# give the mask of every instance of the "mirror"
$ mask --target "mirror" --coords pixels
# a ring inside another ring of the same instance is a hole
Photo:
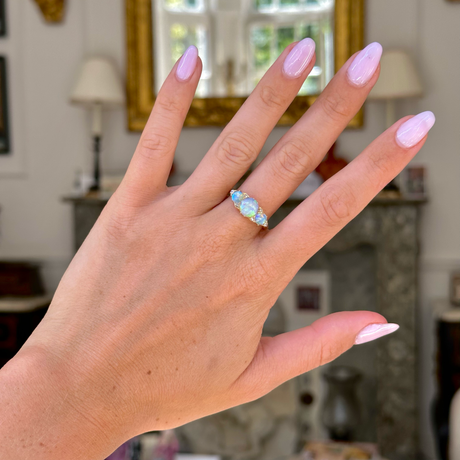
[[[302,87],[299,94],[281,119],[279,124],[290,125],[296,122],[324,88],[335,73],[351,55],[363,46],[363,0],[126,0],[127,24],[127,44],[128,122],[130,130],[142,130],[154,103],[155,95],[174,64],[189,45],[197,45],[203,63],[203,74],[185,124],[189,126],[221,126],[228,123],[266,71],[287,45],[306,37],[312,37],[317,45],[317,60],[314,68]],[[362,111],[350,123],[351,128],[362,126]]]
[[[160,83],[164,81],[173,65],[190,45],[198,46],[203,64],[203,73],[196,93],[197,97],[223,97],[248,96],[271,65],[289,44],[307,37],[313,38],[317,46],[317,56],[316,65],[299,92],[300,95],[315,95],[321,92],[332,77],[334,68],[333,55],[333,36],[334,0],[156,0],[153,5],[155,72],[155,92],[159,91]]]

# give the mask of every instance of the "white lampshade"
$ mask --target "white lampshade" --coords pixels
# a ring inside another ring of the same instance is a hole
[[[106,107],[123,105],[125,101],[125,92],[120,78],[114,65],[109,59],[102,57],[92,57],[85,61],[82,68],[76,85],[71,95],[71,102],[76,104],[91,105],[99,104]]]
[[[383,53],[381,60],[381,70],[379,78],[369,95],[369,99],[374,100],[393,99],[397,99],[422,96],[423,90],[421,82],[418,73],[412,60],[408,54],[401,50],[391,50]]]

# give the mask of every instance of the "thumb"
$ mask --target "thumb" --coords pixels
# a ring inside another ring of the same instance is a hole
[[[259,398],[286,381],[331,361],[341,355],[355,344],[371,341],[395,331],[399,326],[387,323],[384,317],[377,313],[364,311],[334,313],[316,321],[310,326],[270,338],[266,337],[262,338],[255,356],[250,365],[235,383],[250,400]]]

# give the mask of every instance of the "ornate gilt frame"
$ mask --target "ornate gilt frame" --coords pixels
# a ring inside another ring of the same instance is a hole
[[[132,131],[142,131],[147,121],[155,100],[154,85],[152,10],[152,0],[125,0],[126,12],[127,60],[128,127]],[[351,55],[363,47],[364,41],[364,0],[336,0],[335,13],[335,68],[339,69]],[[226,98],[212,98],[194,99],[185,122],[185,126],[222,126],[228,123],[246,99],[242,97],[228,97]],[[293,102],[279,121],[279,125],[293,125],[314,101],[317,97],[311,96],[297,96]],[[363,126],[363,111],[361,110],[350,123],[349,127],[355,128]]]
[[[64,14],[65,4],[65,0],[35,0],[35,1],[41,10],[44,17],[47,22],[52,23],[57,23],[62,21]]]

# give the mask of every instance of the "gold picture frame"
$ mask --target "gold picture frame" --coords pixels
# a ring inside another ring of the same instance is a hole
[[[152,0],[125,0],[126,14],[127,62],[127,98],[128,128],[132,131],[142,131],[147,121],[155,101],[154,86]],[[335,68],[339,69],[351,55],[362,48],[364,43],[364,0],[335,0]],[[223,98],[197,98],[193,101],[185,122],[185,126],[224,126],[229,122],[244,102],[246,97],[225,97]],[[293,125],[303,114],[314,101],[317,96],[297,96],[280,120],[278,125]],[[354,128],[362,127],[363,121],[363,109],[350,122],[349,127]]]
[[[64,16],[65,6],[65,0],[34,0],[39,7],[46,21],[50,23],[57,23],[61,22]]]

